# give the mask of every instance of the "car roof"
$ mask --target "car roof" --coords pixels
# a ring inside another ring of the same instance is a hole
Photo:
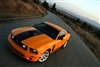
[[[48,22],[42,22],[58,30],[59,31],[64,30],[64,29],[52,23]]]

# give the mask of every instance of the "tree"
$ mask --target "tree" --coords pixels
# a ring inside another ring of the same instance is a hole
[[[75,20],[74,23],[79,23],[80,21],[80,19],[79,18]]]
[[[87,23],[86,22],[82,24],[81,28],[86,29],[87,29]]]
[[[98,31],[96,31],[94,32],[96,36],[100,38],[100,30]]]
[[[54,3],[51,9],[52,11],[56,11],[56,3]]]
[[[89,24],[88,29],[88,30],[92,31],[92,28]]]
[[[47,0],[45,0],[43,4],[41,5],[47,9],[49,9],[49,6],[47,2],[45,1]]]
[[[81,27],[82,23],[79,17],[78,19],[77,19],[73,21],[76,25]],[[72,18],[72,20],[73,20],[73,19]]]
[[[37,5],[40,1],[38,0],[34,0],[34,1]]]
[[[29,1],[27,0],[21,0],[26,3]]]

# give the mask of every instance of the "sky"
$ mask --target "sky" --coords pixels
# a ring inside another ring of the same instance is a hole
[[[45,0],[48,2],[53,3],[51,4],[56,3],[56,5],[68,10],[69,10],[82,16],[86,17],[95,21],[99,23],[100,25],[100,0]]]

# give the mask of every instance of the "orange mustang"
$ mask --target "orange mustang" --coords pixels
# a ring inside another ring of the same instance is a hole
[[[61,47],[64,48],[66,46],[68,39],[69,41],[70,35],[67,31],[66,31],[60,27],[54,24],[47,22],[42,22],[44,23],[37,24],[33,26],[30,26],[18,28],[12,30],[8,37],[9,46],[11,47],[14,52],[23,58],[30,61],[37,62],[35,61],[43,62],[47,60],[50,54],[51,53],[52,53],[57,50],[57,49]]]

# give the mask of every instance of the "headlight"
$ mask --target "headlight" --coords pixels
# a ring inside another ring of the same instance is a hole
[[[11,37],[14,39],[14,36]]]
[[[27,46],[25,45],[21,46],[26,50],[27,50]]]
[[[30,48],[30,52],[37,54],[38,54],[38,51],[32,48]]]
[[[14,37],[11,33],[11,38],[14,39]]]

